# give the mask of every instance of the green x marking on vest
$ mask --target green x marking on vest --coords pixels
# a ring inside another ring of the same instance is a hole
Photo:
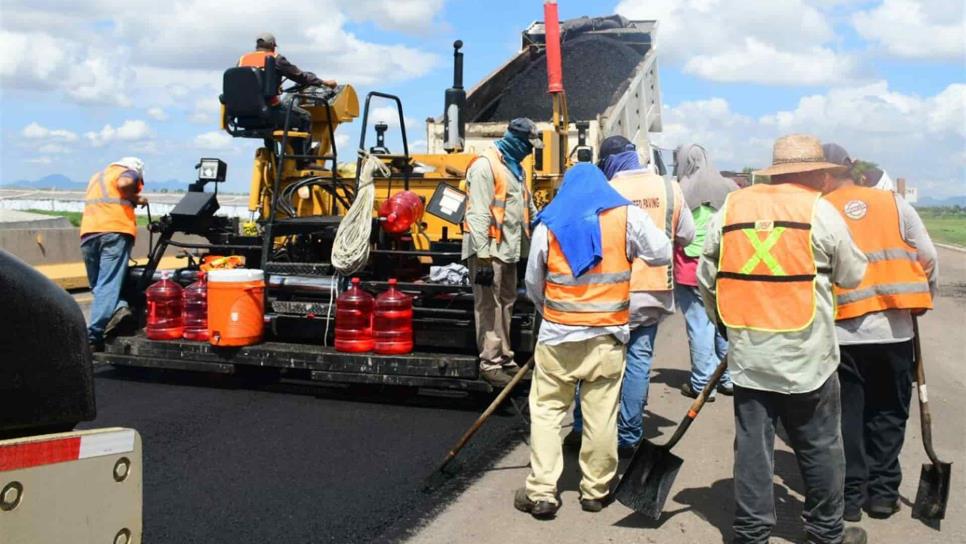
[[[755,251],[755,255],[750,258],[740,270],[740,274],[751,274],[760,262],[764,262],[772,274],[776,276],[783,276],[788,275],[770,252],[785,231],[785,227],[775,227],[764,241],[759,240],[756,229],[742,229],[742,232],[747,236]]]

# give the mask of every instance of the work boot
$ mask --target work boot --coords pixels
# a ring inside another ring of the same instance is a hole
[[[862,510],[860,506],[854,505],[846,505],[844,509],[843,518],[845,521],[852,522],[857,522],[861,521],[862,517]]]
[[[864,529],[854,526],[845,528],[843,536],[842,544],[867,544],[867,535]]]
[[[575,451],[579,451],[581,447],[582,443],[582,431],[574,429],[563,439],[563,444],[565,448]]]
[[[511,378],[500,368],[494,368],[496,369],[480,370],[480,376],[481,378],[495,388],[502,388],[509,384]]]
[[[866,506],[866,510],[871,517],[877,519],[887,519],[900,510],[900,505],[898,500],[891,501],[878,499],[880,500],[870,500]]]
[[[514,362],[503,365],[502,368],[503,372],[508,375],[512,379],[520,371],[521,367]],[[528,380],[532,379],[533,368],[531,366],[521,380]]]
[[[128,334],[133,332],[134,317],[128,306],[121,306],[115,310],[110,319],[105,327],[104,336],[110,338],[115,336]]]
[[[727,396],[734,396],[734,388],[733,384],[726,384],[720,383],[717,387],[717,392]]]
[[[680,389],[682,394],[685,396],[696,399],[701,393],[694,391],[690,383],[691,382],[686,382]],[[712,393],[706,400],[707,403],[715,402],[715,395]]]
[[[581,507],[584,512],[597,513],[613,502],[613,497],[610,493],[603,498],[595,499],[587,499],[581,498],[580,501]]]
[[[554,518],[559,509],[559,505],[548,501],[533,501],[527,496],[525,488],[518,488],[514,494],[514,507],[519,511],[531,514],[533,517],[539,520],[549,520]]]

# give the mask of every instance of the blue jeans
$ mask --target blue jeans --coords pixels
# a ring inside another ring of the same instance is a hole
[[[690,383],[693,390],[698,393],[704,389],[719,363],[727,355],[728,343],[718,332],[715,326],[709,318],[697,287],[677,284],[674,289],[676,302],[684,315],[690,350],[691,368]],[[731,384],[731,376],[726,370],[718,384],[727,386]]]
[[[105,233],[85,240],[81,245],[81,250],[85,263],[89,285],[93,294],[88,331],[89,342],[98,343],[102,341],[105,327],[116,309],[128,305],[120,297],[122,285],[127,272],[129,258],[133,244],[133,237],[119,233]]]
[[[647,400],[649,385],[649,376],[652,364],[654,345],[658,324],[636,328],[631,331],[624,374],[621,389],[618,423],[618,447],[629,447],[637,445],[643,439],[643,415]],[[573,428],[575,432],[582,432],[582,417],[578,393],[575,403]]]

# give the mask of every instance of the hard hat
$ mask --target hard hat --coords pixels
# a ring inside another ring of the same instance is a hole
[[[536,124],[528,118],[522,117],[514,119],[509,123],[508,130],[515,133],[521,137],[530,141],[531,145],[536,149],[543,149],[543,143],[538,132]]]
[[[265,32],[258,35],[256,39],[256,47],[267,47],[274,48],[277,46],[275,38],[273,34]]]
[[[125,157],[111,164],[123,166],[131,170],[133,170],[138,173],[139,178],[143,179],[144,162],[140,159],[136,157]]]

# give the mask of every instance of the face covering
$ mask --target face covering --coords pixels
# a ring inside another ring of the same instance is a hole
[[[608,156],[603,162],[601,169],[609,181],[613,179],[616,174],[623,171],[632,170],[637,170],[642,168],[639,157],[636,150],[632,149],[624,152]]]
[[[527,139],[523,138],[508,130],[501,139],[496,141],[495,144],[503,156],[506,166],[511,170],[518,180],[523,180],[524,175],[521,162],[532,150],[532,145]]]

